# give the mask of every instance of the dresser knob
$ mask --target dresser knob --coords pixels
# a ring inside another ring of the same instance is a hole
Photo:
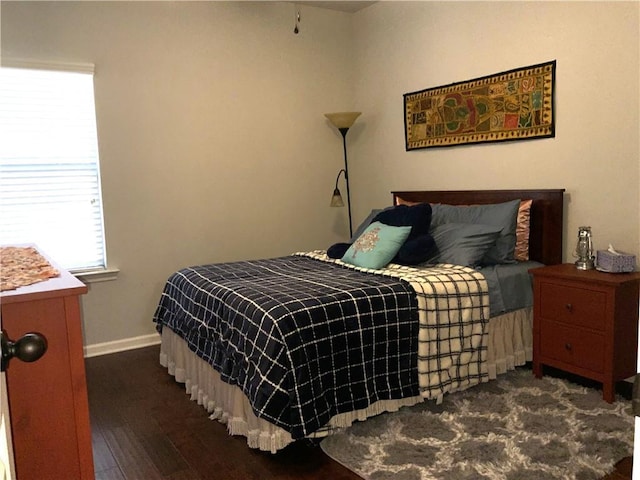
[[[573,305],[569,303],[565,305],[565,308],[570,312],[572,312],[573,306]]]
[[[35,332],[26,333],[19,339],[15,341],[10,340],[5,330],[0,330],[0,351],[1,355],[0,370],[3,372],[7,370],[11,358],[16,357],[24,362],[32,362],[36,361],[42,357],[46,351],[48,346],[46,338],[42,334]]]
[[[565,344],[565,349],[569,351],[573,350],[572,349],[572,344],[568,343]]]

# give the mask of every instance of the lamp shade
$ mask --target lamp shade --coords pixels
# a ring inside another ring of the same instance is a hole
[[[344,207],[344,203],[341,194],[341,192],[336,188],[333,193],[330,204],[331,207]]]
[[[357,118],[357,117],[361,115],[361,112],[338,112],[334,113],[329,113],[325,114],[325,118],[326,116],[336,128],[350,128],[353,124]]]

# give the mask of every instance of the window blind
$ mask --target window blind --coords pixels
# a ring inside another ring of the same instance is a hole
[[[26,68],[11,68],[1,67],[0,75],[0,245],[34,243],[64,268],[76,271],[106,268],[106,260],[94,94],[92,73]]]

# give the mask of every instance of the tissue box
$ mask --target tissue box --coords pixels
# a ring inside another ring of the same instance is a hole
[[[598,250],[596,253],[596,261],[597,269],[602,271],[614,273],[631,272],[635,270],[636,266],[636,259],[635,255],[627,254],[622,252],[618,255],[612,253],[606,250]]]

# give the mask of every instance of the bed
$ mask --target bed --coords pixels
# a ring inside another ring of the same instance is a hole
[[[230,435],[245,435],[249,447],[275,453],[298,439],[321,438],[338,429],[386,411],[392,411],[427,400],[441,402],[446,395],[492,379],[532,359],[532,314],[528,268],[562,262],[563,189],[546,190],[424,191],[393,192],[392,206],[417,206],[428,204],[433,210],[432,232],[450,235],[453,227],[467,227],[495,209],[517,208],[518,242],[524,242],[526,256],[502,266],[474,266],[443,262],[409,266],[392,263],[375,270],[328,257],[325,251],[303,252],[277,259],[196,266],[175,272],[166,283],[154,320],[162,336],[160,363],[211,416],[226,425]],[[483,232],[484,257],[506,238],[498,227]],[[529,286],[522,304],[512,304],[511,289],[519,282]],[[496,298],[492,284],[502,284],[505,290]],[[458,259],[445,256],[446,248],[440,248],[438,259]],[[471,222],[464,216],[474,211]]]

